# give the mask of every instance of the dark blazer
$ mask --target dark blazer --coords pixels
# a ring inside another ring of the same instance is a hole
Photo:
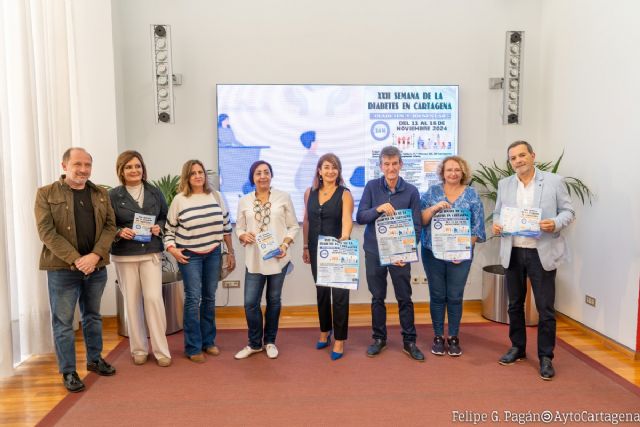
[[[149,215],[155,215],[156,219],[155,223],[159,225],[162,231],[164,230],[168,209],[168,207],[164,197],[160,190],[148,183],[144,181],[144,195],[143,208],[140,208],[137,203],[129,193],[124,185],[119,186],[110,190],[109,195],[115,214],[117,228],[132,228],[135,213],[139,213]],[[152,236],[152,240],[147,243],[117,238],[113,243],[111,253],[114,255],[140,255],[161,252],[163,251],[162,236]]]

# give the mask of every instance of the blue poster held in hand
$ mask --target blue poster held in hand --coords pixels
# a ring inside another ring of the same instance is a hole
[[[155,215],[146,215],[138,213],[135,213],[132,228],[135,233],[133,240],[146,243],[151,241],[152,235],[151,229],[155,222]]]
[[[277,244],[272,232],[268,230],[267,231],[261,232],[256,235],[256,241],[262,255],[263,260],[267,260],[277,256],[283,253]]]

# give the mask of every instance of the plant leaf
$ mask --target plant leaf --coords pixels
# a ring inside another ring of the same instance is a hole
[[[180,177],[175,175],[169,175],[164,176],[157,180],[150,182],[155,186],[162,192],[165,198],[168,205],[170,205],[173,199],[178,192],[178,188]]]
[[[564,150],[563,150],[560,156],[555,163],[551,171],[551,172],[556,173],[557,173],[560,164],[564,155]]]
[[[495,159],[490,166],[479,162],[479,168],[473,172],[471,183],[479,185],[478,192],[481,196],[496,203],[497,195],[498,183],[501,179],[516,174],[509,161],[507,160],[504,167],[498,165]],[[565,185],[570,196],[576,196],[584,205],[587,200],[591,206],[595,195],[584,182],[577,178],[573,177],[565,177]],[[557,173],[564,155],[565,151],[563,150],[560,156],[553,162],[536,162],[536,167],[541,170]],[[491,221],[492,215],[487,216],[487,222]]]

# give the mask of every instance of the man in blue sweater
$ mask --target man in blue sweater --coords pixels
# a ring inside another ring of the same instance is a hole
[[[402,262],[381,266],[376,238],[375,223],[376,219],[383,215],[393,215],[397,209],[411,209],[412,213],[416,236],[420,236],[421,227],[420,204],[420,196],[416,187],[404,181],[399,175],[403,164],[400,151],[395,146],[387,146],[381,150],[379,158],[383,177],[369,181],[366,185],[358,208],[356,220],[360,224],[366,225],[364,237],[365,264],[368,287],[372,295],[372,325],[374,342],[367,348],[367,356],[375,357],[385,348],[387,339],[385,298],[387,293],[387,274],[390,274],[398,306],[405,353],[415,360],[424,362],[424,354],[416,347],[416,330],[414,320],[414,307],[411,299],[412,291],[410,282],[411,276],[410,264]]]

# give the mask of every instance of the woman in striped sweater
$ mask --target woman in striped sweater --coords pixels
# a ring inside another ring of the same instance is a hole
[[[183,278],[185,295],[184,306],[184,330],[185,354],[192,362],[201,363],[205,361],[204,352],[215,357],[220,353],[215,343],[216,332],[215,317],[215,297],[221,265],[221,244],[223,239],[228,249],[231,269],[235,268],[235,261],[231,235],[232,230],[228,212],[219,193],[215,194],[208,182],[203,164],[198,160],[189,160],[183,165],[180,182],[180,192],[172,201],[167,217],[164,241],[166,249],[178,262],[178,266]]]

